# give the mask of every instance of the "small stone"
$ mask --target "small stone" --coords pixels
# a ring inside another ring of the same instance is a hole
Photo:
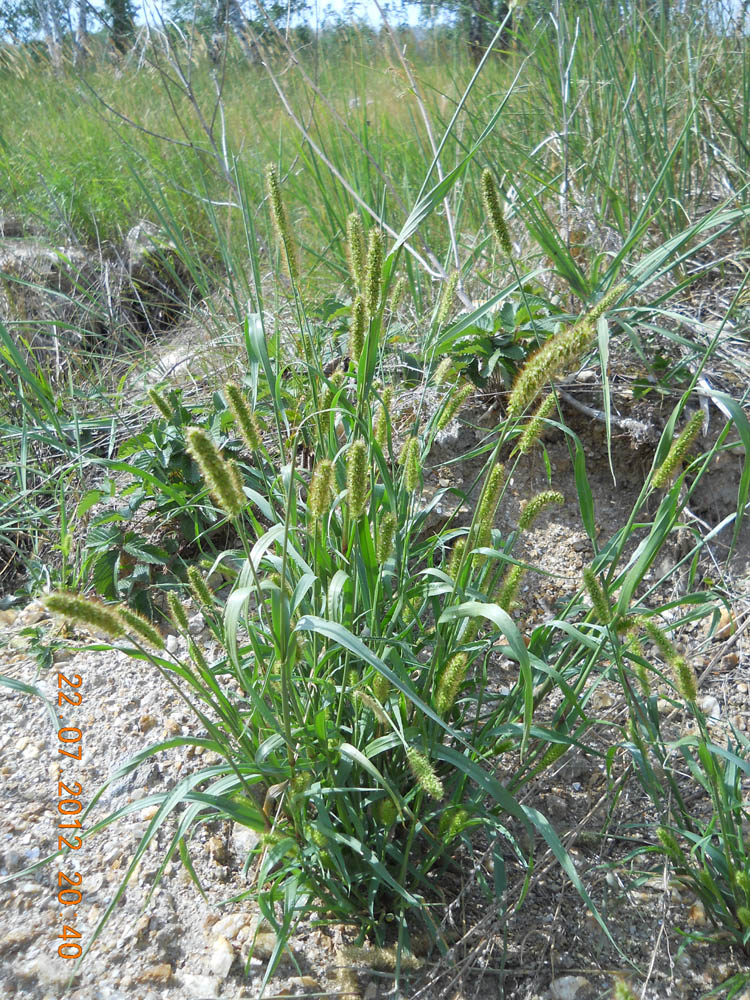
[[[34,927],[16,928],[0,940],[0,956],[6,953],[22,947],[29,944],[37,938],[39,934],[38,929]]]
[[[709,695],[701,699],[700,707],[707,718],[713,721],[720,719],[721,715],[721,710],[719,702],[717,698]]]
[[[235,953],[234,949],[227,939],[223,936],[218,936],[214,942],[211,955],[209,961],[209,966],[212,972],[216,974],[220,979],[226,978],[235,960]]]
[[[713,636],[713,640],[724,640],[730,637],[736,630],[736,622],[733,613],[729,610],[724,608],[719,619],[716,631]]]
[[[208,840],[206,845],[209,855],[216,864],[222,865],[227,863],[228,858],[226,845],[222,837],[215,835]]]
[[[34,604],[30,604],[26,609],[24,613],[24,624],[28,626],[36,624],[50,617],[49,613],[43,605]]]
[[[151,919],[150,915],[143,915],[138,920],[133,931],[133,936],[138,943],[143,943],[143,941],[148,932]]]
[[[138,725],[141,732],[145,734],[158,724],[156,718],[152,715],[147,713],[140,717]]]
[[[573,541],[572,546],[573,551],[578,552],[582,552],[588,549],[590,543],[588,538],[581,538]]]
[[[580,383],[587,384],[595,382],[597,379],[597,372],[593,369],[582,369],[576,377],[576,381]]]
[[[739,663],[739,657],[736,651],[731,651],[722,658],[721,665],[721,669],[724,671],[730,671],[736,669]],[[747,690],[747,686],[745,684],[745,690]]]
[[[27,736],[22,736],[16,743],[14,747],[16,752],[22,752],[30,742],[30,738]]]
[[[201,614],[197,614],[189,619],[188,626],[188,631],[191,636],[198,636],[205,630],[205,620]]]
[[[150,822],[157,814],[160,807],[157,805],[152,805],[141,810],[139,816],[140,822]]]
[[[181,977],[181,983],[185,996],[205,998],[207,1000],[213,1000],[219,996],[219,980],[210,976],[200,975],[196,975],[184,973]]]
[[[589,985],[588,981],[582,976],[563,976],[553,980],[550,984],[549,997],[553,1000],[573,1000],[581,990]]]
[[[232,841],[233,847],[238,856],[244,861],[245,857],[253,851],[259,845],[259,836],[257,832],[248,827],[239,824],[234,822],[232,830]]]
[[[18,612],[12,609],[7,609],[3,610],[0,610],[0,624],[9,626],[14,624],[18,616]]]
[[[212,929],[212,933],[216,936],[222,936],[230,940],[236,938],[242,928],[250,924],[251,918],[248,914],[240,913],[236,913],[227,915],[220,919]]]
[[[40,954],[31,964],[29,971],[38,978],[40,982],[52,985],[66,983],[71,974],[70,963],[65,961],[58,961],[44,954]]]
[[[317,980],[312,977],[307,975],[302,975],[304,976],[292,977],[289,981],[290,986],[314,991],[320,994],[321,990],[321,987]]]
[[[38,747],[34,744],[29,743],[25,748],[21,756],[25,759],[36,759],[40,756],[40,751]]]
[[[177,654],[179,647],[179,642],[178,637],[172,634],[168,634],[166,638],[165,643],[167,651],[172,654]]]
[[[181,728],[180,723],[172,717],[169,717],[164,724],[164,730],[165,736],[172,736],[180,734]]]
[[[147,969],[136,978],[136,982],[146,984],[150,983],[159,984],[166,984],[172,978],[172,966],[168,963],[161,963]]]
[[[704,904],[700,900],[696,900],[690,908],[688,918],[690,922],[697,926],[704,927],[708,923]]]

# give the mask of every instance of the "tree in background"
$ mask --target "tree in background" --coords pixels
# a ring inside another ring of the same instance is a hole
[[[116,51],[125,52],[131,45],[135,29],[135,10],[131,0],[104,0],[105,16],[108,26],[112,44]]]

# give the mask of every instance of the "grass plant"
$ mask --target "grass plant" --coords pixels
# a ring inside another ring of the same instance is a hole
[[[593,1],[580,19],[520,20],[520,49],[473,72],[444,39],[401,59],[389,33],[362,36],[317,67],[300,57],[289,75],[245,64],[234,50],[219,90],[208,61],[160,36],[143,52],[150,71],[87,69],[85,78],[34,77],[41,108],[32,119],[29,67],[16,55],[0,70],[12,113],[0,138],[0,176],[8,203],[53,236],[98,246],[103,263],[139,219],[155,222],[173,275],[196,301],[209,336],[238,332],[243,354],[232,378],[216,377],[199,397],[163,387],[147,396],[155,413],[148,424],[121,413],[136,354],[109,359],[101,339],[76,356],[63,379],[36,359],[22,322],[0,324],[2,462],[0,542],[17,561],[41,564],[28,587],[46,590],[49,609],[110,634],[112,644],[167,677],[194,713],[198,733],[144,747],[123,770],[176,746],[206,746],[219,760],[137,805],[159,807],[89,946],[97,939],[143,854],[163,826],[172,835],[153,889],[176,853],[194,878],[190,840],[199,825],[227,818],[257,832],[252,896],[279,937],[264,980],[268,982],[296,923],[312,913],[356,926],[380,947],[395,945],[397,980],[419,935],[445,954],[443,885],[480,841],[494,863],[483,889],[501,913],[524,899],[543,842],[602,926],[602,918],[552,824],[523,798],[533,780],[575,745],[597,753],[591,695],[603,681],[619,683],[633,714],[626,748],[661,817],[650,851],[662,851],[704,902],[712,920],[746,947],[750,912],[741,777],[748,772],[744,737],[720,747],[697,706],[694,679],[657,622],[666,610],[680,623],[711,615],[718,598],[696,586],[696,567],[714,533],[694,532],[687,593],[669,601],[653,567],[684,521],[696,486],[723,447],[745,450],[735,512],[735,541],[748,503],[750,434],[744,396],[716,390],[706,377],[723,331],[688,335],[679,308],[715,268],[740,268],[747,210],[742,181],[747,123],[729,114],[732,80],[747,78],[748,40],[711,31],[685,40],[676,23],[657,47],[645,17],[614,25]],[[606,447],[614,449],[608,357],[616,345],[649,374],[654,346],[681,349],[678,394],[661,371],[670,410],[633,509],[610,539],[599,538],[582,440],[562,419],[561,397],[581,364],[600,364]],[[552,487],[529,499],[509,533],[495,527],[513,475],[537,451],[545,427],[562,433],[570,449],[580,520],[595,553],[578,589],[540,625],[525,631],[517,617],[520,585],[537,571],[520,558],[520,543],[535,517],[554,517],[563,496]],[[436,442],[487,385],[506,393],[493,425],[467,456],[477,471],[462,486],[424,489]],[[673,674],[654,668],[688,706],[697,732],[672,742],[661,733],[657,696],[649,691],[645,633]],[[171,550],[134,533],[129,518],[148,505],[174,527]],[[190,634],[181,597],[190,593],[221,650],[211,661]],[[673,763],[677,753],[712,805],[708,819],[691,815]],[[723,413],[724,427],[713,445],[701,444],[698,391]],[[86,536],[72,530],[100,500],[119,491],[130,510],[101,515]],[[449,493],[468,506],[468,522],[431,527],[434,508]],[[492,679],[498,656],[513,665],[516,681],[504,691]],[[159,627],[167,621],[183,637],[183,655],[168,651]],[[97,821],[82,834],[91,838],[137,807],[135,803]],[[223,570],[229,593],[213,594],[202,572]],[[396,357],[408,358],[416,383],[403,392]],[[523,873],[516,899],[509,899],[508,866]],[[140,592],[148,620],[123,603]],[[83,595],[93,584],[107,604]]]

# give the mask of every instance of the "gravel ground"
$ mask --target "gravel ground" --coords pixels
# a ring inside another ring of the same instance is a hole
[[[33,1000],[189,1000],[258,997],[274,940],[250,899],[220,904],[248,890],[243,864],[253,844],[252,835],[227,823],[199,827],[189,844],[191,857],[207,898],[202,898],[176,854],[146,902],[174,828],[168,821],[159,831],[66,993],[75,962],[58,958],[57,947],[65,941],[88,945],[157,810],[149,800],[210,759],[193,748],[174,749],[111,782],[86,824],[129,806],[123,817],[61,860],[13,877],[57,847],[61,782],[80,783],[83,804],[138,750],[171,736],[196,734],[195,723],[179,695],[155,670],[118,652],[80,649],[92,640],[80,633],[63,634],[37,602],[23,608],[1,612],[0,673],[40,688],[57,716],[82,732],[82,760],[62,756],[50,709],[37,697],[4,688],[0,700],[0,733],[4,830],[0,837],[0,878],[5,882],[0,924],[0,990],[3,996]],[[721,944],[683,946],[677,928],[702,929],[706,917],[656,868],[636,888],[621,881],[614,851],[586,835],[603,829],[612,785],[600,760],[568,755],[528,789],[528,801],[546,814],[562,834],[575,830],[570,848],[594,900],[606,916],[615,939],[637,972],[613,949],[556,867],[541,857],[526,903],[516,915],[489,912],[476,886],[481,849],[467,863],[467,877],[445,919],[460,941],[442,963],[429,956],[416,970],[407,995],[414,998],[458,997],[581,1000],[610,996],[615,977],[625,974],[645,1000],[672,997],[698,998],[733,972],[750,967]],[[387,996],[392,981],[374,954],[353,960],[345,928],[303,925],[263,996],[359,994],[369,1000]],[[526,582],[519,620],[527,631],[546,618],[558,598],[576,587],[591,552],[578,515],[570,456],[563,442],[549,441],[554,486],[567,496],[567,504],[530,534],[523,557],[561,575]],[[705,711],[746,731],[750,710],[750,666],[743,633],[709,641],[702,625],[684,638],[698,672],[707,671],[702,691]],[[598,525],[605,538],[619,524],[640,484],[642,458],[623,442],[616,458],[617,489],[604,462],[589,462]],[[736,471],[731,457],[709,475],[692,508],[695,515],[715,524],[736,497]],[[512,481],[505,515],[512,524],[521,499],[548,485],[538,457],[520,468]],[[737,618],[747,610],[748,531],[728,568],[716,548],[715,561],[735,589]],[[649,808],[637,789],[626,786],[608,823],[614,831]],[[599,718],[617,723],[624,708],[615,689],[602,683],[591,701]],[[62,873],[81,890],[81,902],[62,907],[57,895]],[[40,668],[27,628],[35,629],[54,661]],[[58,676],[65,692],[81,691],[81,705],[58,707]],[[435,472],[434,488],[446,485],[460,471],[451,466]],[[591,456],[602,454],[598,427],[586,436]],[[509,866],[510,897],[521,876]],[[60,938],[64,926],[73,927],[81,938]],[[663,559],[678,559],[679,545]]]

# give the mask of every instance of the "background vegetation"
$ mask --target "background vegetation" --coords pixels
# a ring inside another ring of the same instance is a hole
[[[181,684],[201,730],[187,742],[213,748],[224,761],[165,796],[144,843],[177,811],[173,846],[189,869],[190,832],[207,818],[230,817],[259,833],[257,899],[283,944],[297,920],[314,909],[359,922],[363,936],[398,947],[395,973],[421,933],[444,952],[438,877],[473,852],[490,852],[494,875],[479,888],[504,911],[509,864],[532,877],[536,838],[546,843],[597,919],[601,919],[556,832],[539,811],[521,803],[524,787],[574,746],[607,756],[587,701],[601,679],[618,684],[630,712],[617,737],[655,812],[635,851],[640,864],[664,856],[702,900],[711,923],[744,949],[750,939],[750,869],[744,837],[747,742],[741,733],[715,738],[699,708],[696,681],[677,641],[683,627],[702,617],[715,620],[727,595],[701,568],[705,547],[721,528],[738,540],[750,482],[746,362],[723,337],[728,327],[744,337],[750,53],[739,10],[695,5],[610,5],[591,2],[469,12],[494,30],[461,36],[445,26],[428,31],[340,25],[323,32],[278,29],[273,16],[212,38],[178,21],[107,52],[98,39],[84,61],[69,38],[55,39],[49,62],[34,44],[5,46],[0,73],[5,104],[0,143],[0,210],[9,238],[0,251],[1,432],[0,531],[7,599],[54,590],[49,607],[110,636]],[[525,637],[514,618],[521,573],[531,571],[513,552],[533,516],[556,502],[554,481],[504,536],[494,525],[512,469],[535,447],[543,425],[557,428],[571,445],[580,518],[595,553],[575,594]],[[570,377],[587,360],[599,365],[601,396],[593,412],[613,449],[610,356],[657,411],[641,495],[611,538],[598,538],[582,442],[564,420]],[[495,421],[460,460],[474,463],[474,481],[448,491],[471,510],[467,520],[429,527],[436,497],[421,489],[435,441],[477,389]],[[142,375],[159,337],[189,324],[210,341],[235,345],[227,375],[146,390]],[[696,524],[685,511],[714,457],[731,448],[745,458],[734,513],[721,525]],[[188,634],[183,600],[198,604],[223,654],[213,663],[191,639],[186,658],[167,653],[161,628]],[[677,566],[646,583],[659,554],[688,523],[687,585],[668,591]],[[502,692],[492,678],[498,650],[518,667],[517,682]],[[677,738],[663,727],[664,698],[693,721]],[[721,416],[722,431],[702,438],[701,398]],[[219,595],[207,589],[204,571],[224,583]],[[72,596],[97,593],[110,610]]]

